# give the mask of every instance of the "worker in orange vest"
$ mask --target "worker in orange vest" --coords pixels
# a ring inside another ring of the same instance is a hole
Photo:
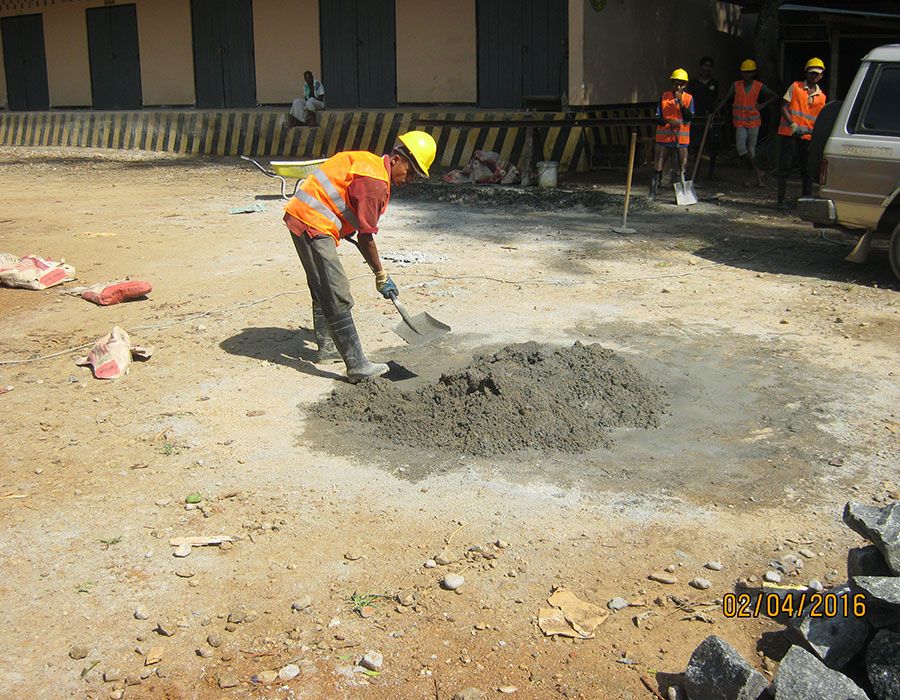
[[[786,182],[795,162],[799,162],[802,196],[811,195],[811,175],[808,170],[809,150],[813,128],[817,117],[826,101],[826,95],[818,85],[824,73],[824,64],[819,58],[811,58],[805,65],[806,80],[792,83],[784,95],[781,109],[782,117],[778,131],[781,143],[781,158],[779,172],[777,207],[782,210],[788,209],[785,199]]]
[[[651,177],[649,196],[650,201],[655,200],[664,165],[669,158],[675,157],[681,174],[685,172],[690,142],[690,122],[693,115],[693,104],[692,96],[684,90],[689,80],[687,72],[679,67],[671,75],[671,90],[664,92],[657,105],[656,116],[657,125],[656,134],[654,171]]]
[[[312,299],[312,315],[319,362],[342,358],[346,366],[348,379],[353,383],[386,373],[389,369],[387,364],[370,362],[365,355],[350,312],[354,304],[348,278],[336,252],[341,240],[359,232],[357,247],[375,275],[375,287],[387,300],[399,294],[399,290],[382,266],[374,239],[380,217],[384,214],[393,188],[402,187],[418,176],[427,178],[436,153],[435,140],[423,131],[410,131],[400,136],[391,153],[381,156],[365,151],[340,152],[327,160],[311,175],[304,180],[285,208],[284,219],[304,269]]]
[[[740,64],[740,71],[742,79],[733,83],[726,94],[716,107],[714,113],[719,112],[728,102],[732,102],[732,123],[735,129],[735,143],[738,156],[746,162],[747,168],[744,180],[744,186],[749,186],[751,172],[755,173],[758,186],[763,187],[764,172],[756,160],[756,147],[762,121],[760,112],[777,98],[777,94],[755,78],[757,65],[753,59],[747,59]]]

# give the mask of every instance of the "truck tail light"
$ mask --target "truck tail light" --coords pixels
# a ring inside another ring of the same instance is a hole
[[[819,182],[823,187],[826,183],[827,177],[828,163],[827,158],[822,158],[821,165],[821,169]]]

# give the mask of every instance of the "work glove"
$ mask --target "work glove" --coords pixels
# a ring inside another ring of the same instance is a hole
[[[796,136],[799,130],[799,125],[793,122],[792,122],[790,127],[792,136]]]
[[[385,271],[382,270],[375,273],[375,285],[378,292],[380,292],[385,299],[390,299],[393,297],[399,296],[399,291],[396,285]]]

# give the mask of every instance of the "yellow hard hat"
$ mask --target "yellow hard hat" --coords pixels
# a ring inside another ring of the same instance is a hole
[[[748,72],[757,70],[757,65],[755,61],[751,59],[746,59],[741,63],[740,68],[740,72]]]
[[[688,74],[684,69],[679,68],[674,71],[673,72],[670,77],[671,80],[689,81]]]
[[[805,67],[805,71],[811,71],[824,72],[825,66],[822,60],[818,58],[813,57],[807,61]]]
[[[418,174],[424,177],[429,177],[429,169],[434,160],[436,153],[436,143],[432,136],[425,132],[421,131],[411,131],[399,136],[399,140],[405,148],[405,150],[411,157],[411,161]]]

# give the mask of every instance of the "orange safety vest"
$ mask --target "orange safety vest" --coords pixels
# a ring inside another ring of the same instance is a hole
[[[761,116],[756,107],[762,85],[761,81],[753,81],[749,93],[744,90],[744,80],[734,82],[734,101],[732,106],[733,126],[749,128],[761,126]]]
[[[791,102],[788,106],[788,110],[791,116],[791,122],[787,121],[782,113],[781,121],[778,130],[779,135],[791,136],[791,123],[797,123],[802,140],[811,140],[812,131],[817,117],[826,101],[826,96],[821,90],[811,97],[804,81],[796,81],[794,85]]]
[[[338,246],[340,238],[355,232],[359,226],[357,215],[348,202],[348,189],[351,182],[358,176],[372,177],[388,183],[388,201],[390,197],[390,174],[383,157],[364,151],[345,151],[332,156],[301,183],[300,187],[285,207],[285,211],[311,228],[332,236]],[[387,200],[379,215],[383,215]]]
[[[690,124],[681,119],[681,112],[671,91],[663,92],[661,100],[661,118],[666,119],[675,119],[680,123],[676,132],[669,124],[663,125],[657,125],[656,136],[656,142],[662,144],[671,144],[675,143],[679,146],[688,146],[690,142]],[[690,94],[685,92],[682,98],[685,108],[690,106],[693,98]]]

